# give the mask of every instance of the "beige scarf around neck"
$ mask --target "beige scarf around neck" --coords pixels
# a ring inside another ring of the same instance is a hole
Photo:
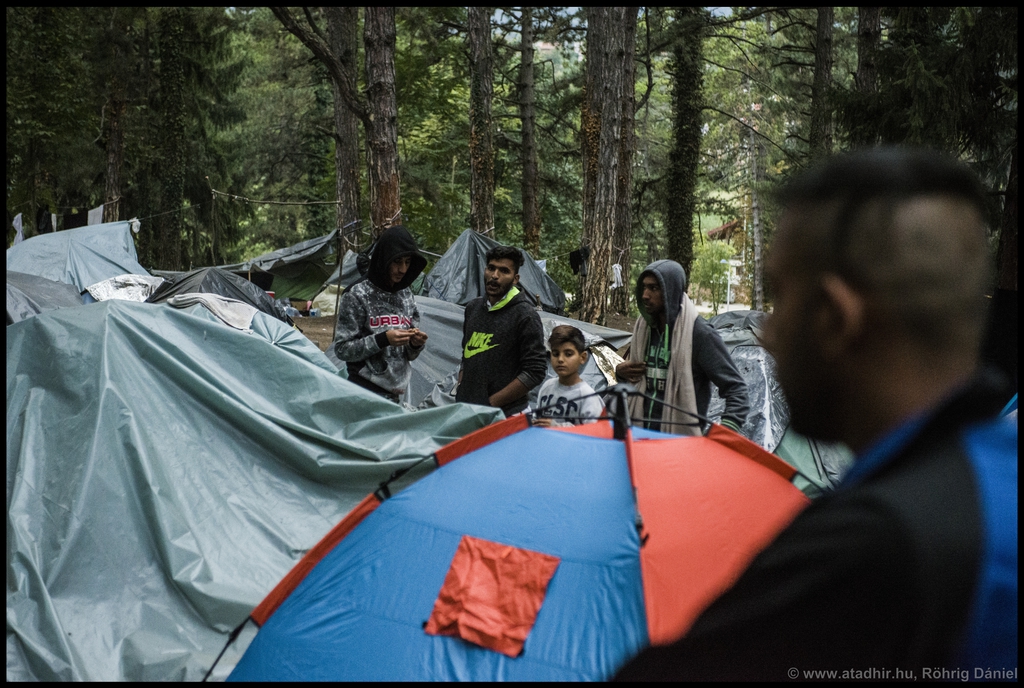
[[[699,315],[693,303],[684,292],[680,310],[673,327],[670,344],[670,358],[664,402],[696,414],[697,410],[695,390],[692,371],[693,332],[695,320]],[[696,436],[701,434],[701,427],[695,416],[664,405],[662,409],[661,421],[667,424],[660,428],[662,432],[681,435]],[[640,317],[634,326],[628,361],[645,363],[651,330],[645,318]],[[630,416],[637,425],[645,415],[648,401],[636,395],[629,402]],[[646,391],[646,373],[636,385],[641,394]]]

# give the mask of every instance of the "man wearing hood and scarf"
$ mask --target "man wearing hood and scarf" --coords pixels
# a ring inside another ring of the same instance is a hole
[[[643,419],[643,427],[675,434],[700,435],[703,428],[693,415],[706,416],[711,394],[710,383],[714,382],[726,404],[721,423],[738,432],[746,420],[749,408],[747,387],[719,335],[707,321],[699,316],[694,305],[686,293],[686,275],[681,265],[672,260],[660,260],[649,265],[637,279],[636,296],[641,316],[635,324],[628,360],[616,367],[617,378],[635,383],[639,392],[654,399],[635,396],[630,401],[630,416],[636,420]]]
[[[366,277],[346,290],[340,302],[336,339],[333,345],[338,358],[347,362],[349,380],[396,403],[410,382],[411,362],[419,355],[428,337],[418,329],[420,316],[410,286],[426,266],[426,260],[418,251],[414,239],[404,226],[398,225],[386,229],[381,235],[373,251]]]

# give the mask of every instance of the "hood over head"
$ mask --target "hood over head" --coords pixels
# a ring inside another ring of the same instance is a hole
[[[388,292],[396,292],[408,287],[416,280],[427,264],[426,258],[419,253],[414,238],[403,225],[396,225],[386,229],[379,237],[373,250],[366,277],[377,287]],[[392,261],[407,255],[411,257],[410,266],[403,279],[397,285],[391,285],[388,267]]]
[[[635,296],[640,313],[648,323],[649,326],[653,326],[653,319],[643,306],[642,296],[643,292],[642,283],[643,277],[649,274],[655,276],[661,286],[666,312],[666,322],[671,326],[680,312],[683,295],[687,286],[687,278],[684,270],[680,264],[672,260],[660,260],[652,263],[645,268],[637,278]]]

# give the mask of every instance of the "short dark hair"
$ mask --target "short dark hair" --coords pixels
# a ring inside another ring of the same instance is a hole
[[[552,349],[566,343],[570,343],[576,348],[579,353],[583,353],[586,349],[585,337],[580,329],[570,325],[561,325],[554,327],[548,340],[549,348]]]
[[[846,277],[855,277],[856,266],[850,264],[849,247],[851,238],[868,205],[880,204],[890,210],[911,199],[927,196],[944,196],[961,200],[975,208],[984,219],[987,211],[985,193],[977,176],[964,165],[935,151],[895,146],[881,146],[832,157],[789,182],[776,193],[777,200],[786,207],[833,206],[835,219],[816,256],[818,265],[823,269],[831,269]]]
[[[975,346],[980,340],[985,314],[985,293],[991,269],[986,239],[986,197],[978,177],[964,165],[934,151],[897,147],[880,147],[832,157],[787,185],[778,195],[793,219],[786,244],[797,267],[811,275],[832,272],[863,293],[871,296],[874,304],[902,325],[903,331],[934,351]]]
[[[524,258],[520,249],[510,246],[499,245],[489,250],[486,255],[486,261],[489,262],[493,260],[511,260],[514,266],[516,275],[524,263]]]

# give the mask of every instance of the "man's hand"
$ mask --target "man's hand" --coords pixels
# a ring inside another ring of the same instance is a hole
[[[498,408],[508,405],[527,395],[530,390],[517,378],[511,381],[506,387],[489,396],[489,405]]]
[[[392,329],[387,331],[387,338],[389,346],[403,346],[410,342],[411,339],[415,330]]]
[[[408,343],[415,348],[422,348],[425,344],[428,338],[427,334],[418,329],[407,330],[412,333]]]
[[[552,427],[553,423],[553,419],[544,417],[535,417],[533,420],[533,425],[539,427]]]
[[[615,370],[616,377],[619,382],[623,380],[634,383],[639,382],[646,371],[646,364],[641,362],[630,362],[626,361],[618,365]]]

